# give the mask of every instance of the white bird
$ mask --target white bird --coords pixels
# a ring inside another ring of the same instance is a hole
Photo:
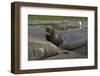
[[[80,30],[82,27],[82,23],[83,22],[79,21],[80,26]]]

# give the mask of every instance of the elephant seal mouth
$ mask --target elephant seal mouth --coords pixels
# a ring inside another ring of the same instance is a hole
[[[46,32],[45,33],[46,35],[50,35],[50,33]]]

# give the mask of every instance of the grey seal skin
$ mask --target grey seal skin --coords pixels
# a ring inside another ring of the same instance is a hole
[[[57,46],[58,46],[63,43],[63,40],[61,36],[55,33],[55,29],[54,28],[50,26],[51,27],[46,27],[46,29],[45,33],[47,41],[49,41],[56,45]]]
[[[87,35],[87,30],[83,29],[76,29],[78,30],[74,30],[69,32],[63,33],[63,37],[64,41],[59,47],[59,48],[68,49],[66,50],[71,50],[79,48],[84,46],[85,45],[86,47],[88,42],[87,39],[88,36]]]

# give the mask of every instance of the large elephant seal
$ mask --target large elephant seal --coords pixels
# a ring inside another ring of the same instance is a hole
[[[63,40],[61,36],[55,33],[55,29],[51,26],[47,26],[49,27],[46,27],[46,29],[45,33],[47,41],[50,41],[51,42],[57,46],[59,46],[62,42],[63,44]]]
[[[83,29],[72,30],[68,32],[64,33],[66,32],[59,32],[59,36],[57,32],[55,32],[56,30],[52,27],[47,27],[46,30],[46,39],[54,44],[60,48],[64,49],[69,50],[75,49],[83,46],[87,44],[87,30]]]
[[[42,41],[39,39],[33,37],[29,37],[28,40],[29,44],[28,51],[29,49],[28,54],[28,60],[39,60],[44,59],[49,57],[54,56],[60,53],[59,50],[59,48],[52,43],[48,41]]]

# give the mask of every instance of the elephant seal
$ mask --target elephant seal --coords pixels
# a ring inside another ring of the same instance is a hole
[[[56,30],[52,27],[47,27],[46,30],[46,39],[54,44],[58,47],[63,49],[70,50],[78,48],[83,46],[87,44],[87,30],[83,29],[72,30],[68,32],[65,33],[65,32],[60,33],[59,31],[59,34],[55,32]],[[61,36],[62,35],[64,36]]]

